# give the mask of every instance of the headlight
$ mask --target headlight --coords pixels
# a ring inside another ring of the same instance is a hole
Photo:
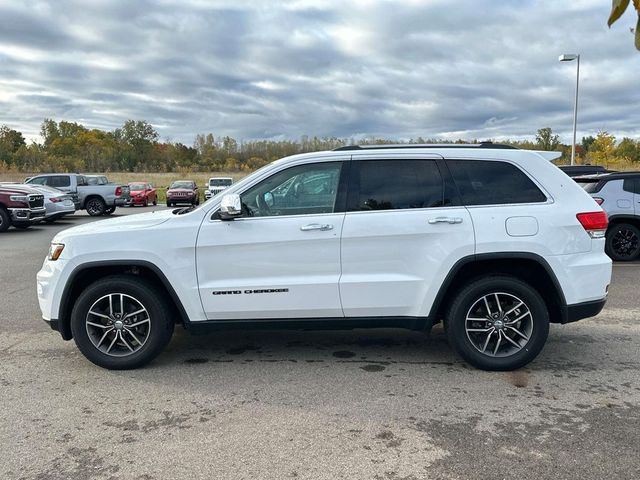
[[[56,261],[60,256],[63,250],[65,245],[64,244],[52,243],[49,250],[47,258],[52,261]]]
[[[24,195],[14,195],[9,197],[11,201],[20,202],[27,202],[29,201],[28,196]]]

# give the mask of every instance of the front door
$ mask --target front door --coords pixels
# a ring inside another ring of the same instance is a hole
[[[381,158],[374,156],[357,159],[355,155],[351,165],[348,205],[342,235],[342,273],[340,289],[345,317],[427,317],[434,298],[446,275],[458,259],[474,253],[474,231],[469,212],[462,206],[456,206],[455,195],[449,180],[445,181],[446,169],[436,156],[432,158]]]
[[[208,319],[272,319],[343,317],[338,286],[340,274],[340,244],[346,195],[343,160],[293,166],[277,172],[241,193],[244,216],[230,221],[222,221],[214,217],[203,222],[197,240],[197,272],[200,294],[204,310]]]

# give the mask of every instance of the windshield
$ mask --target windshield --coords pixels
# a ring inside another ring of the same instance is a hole
[[[129,185],[131,191],[138,191],[145,190],[145,184],[141,183],[133,183]]]
[[[586,182],[582,181],[578,181],[580,182],[576,182],[588,193],[594,193],[598,191],[597,187],[598,185],[598,181],[588,181]]]
[[[180,188],[187,189],[193,189],[194,187],[194,182],[188,181],[176,181],[171,184],[170,189],[176,189]]]
[[[215,186],[213,187],[220,186],[228,186],[232,185],[232,179],[210,179],[209,184],[211,186]]]

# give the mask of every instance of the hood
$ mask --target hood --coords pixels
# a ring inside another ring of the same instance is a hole
[[[34,194],[41,195],[41,193],[35,189],[26,186],[16,185],[12,185],[0,184],[0,193],[5,194],[15,195],[16,194],[21,195]]]
[[[54,237],[53,242],[65,243],[64,239],[87,234],[92,235],[98,234],[102,232],[120,232],[125,235],[129,235],[132,232],[161,224],[173,217],[172,210],[157,211],[123,216],[123,217],[97,221],[69,228],[60,232]]]
[[[194,191],[194,189],[181,188],[177,188],[175,189],[171,189],[167,190],[167,193],[193,193]]]

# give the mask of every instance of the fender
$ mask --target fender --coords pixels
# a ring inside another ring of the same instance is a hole
[[[498,260],[509,260],[518,259],[534,261],[544,268],[550,279],[560,302],[561,312],[561,323],[566,323],[565,315],[566,307],[566,300],[558,279],[547,261],[539,255],[529,252],[494,252],[496,253],[475,254],[464,257],[457,261],[446,276],[436,296],[427,318],[431,319],[431,322],[435,320],[442,306],[442,303],[450,287],[457,275],[464,266],[471,263],[483,261]]]
[[[57,329],[65,340],[70,340],[72,337],[70,326],[70,298],[71,288],[77,277],[81,272],[95,268],[104,267],[140,267],[149,269],[154,273],[166,289],[175,305],[186,329],[191,322],[177,293],[160,268],[150,262],[142,260],[107,260],[84,263],[78,266],[71,272],[64,288],[61,298],[57,319],[52,319],[51,324],[52,328]]]

